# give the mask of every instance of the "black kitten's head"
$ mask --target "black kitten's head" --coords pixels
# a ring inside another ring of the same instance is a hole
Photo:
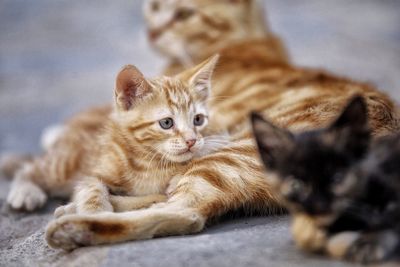
[[[327,215],[335,211],[335,188],[344,183],[346,174],[354,163],[362,159],[368,150],[370,135],[367,119],[367,109],[364,100],[360,97],[355,97],[348,105],[336,121],[326,129],[310,131],[299,134],[293,134],[287,130],[276,127],[271,123],[263,119],[260,115],[252,114],[253,129],[261,157],[267,169],[270,173],[269,178],[271,183],[287,203],[289,209],[295,212],[304,212],[311,215]]]

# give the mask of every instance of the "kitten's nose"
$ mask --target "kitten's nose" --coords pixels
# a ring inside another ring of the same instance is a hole
[[[196,139],[189,139],[191,140],[187,140],[186,143],[188,147],[189,148],[193,147],[196,142]]]

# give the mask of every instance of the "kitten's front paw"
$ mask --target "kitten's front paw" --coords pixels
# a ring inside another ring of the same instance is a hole
[[[72,202],[71,203],[59,207],[55,209],[54,216],[55,218],[59,218],[65,215],[71,214],[75,214],[76,212],[76,204]]]
[[[298,247],[307,251],[316,252],[322,251],[325,246],[327,238],[326,232],[316,226],[313,221],[310,217],[302,214],[294,215],[292,225],[292,234],[295,242]]]
[[[46,229],[46,240],[49,246],[53,248],[58,248],[66,250],[71,250],[81,246],[86,246],[92,244],[93,236],[92,232],[90,231],[85,223],[84,219],[76,215],[68,215],[53,221],[49,223]]]
[[[345,232],[341,232],[334,235],[330,237],[327,243],[326,250],[327,253],[333,258],[340,259],[344,259],[345,256],[347,252],[353,243],[358,239],[360,235],[358,232],[346,231]]]
[[[376,262],[380,262],[388,258],[392,254],[396,247],[399,241],[395,234],[389,231],[383,232],[364,234],[362,235],[352,243],[347,252],[345,253],[344,258],[351,261],[359,263],[367,264]]]
[[[38,186],[30,181],[15,181],[12,185],[9,193],[7,199],[7,203],[14,209],[23,209],[28,211],[32,211],[42,207],[46,203],[47,197],[46,193]]]

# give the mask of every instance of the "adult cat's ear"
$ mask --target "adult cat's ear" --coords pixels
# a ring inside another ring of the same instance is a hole
[[[150,86],[144,76],[135,66],[131,65],[126,65],[119,73],[116,78],[115,97],[116,105],[119,110],[126,111],[132,109],[137,102],[139,101],[150,92]]]
[[[178,75],[178,78],[182,80],[187,81],[189,85],[195,92],[199,97],[199,101],[205,101],[209,97],[211,90],[211,78],[217,63],[219,59],[219,55],[216,55],[209,58],[203,62],[193,68]]]
[[[367,106],[364,100],[361,96],[355,96],[343,110],[341,114],[333,124],[328,128],[328,132],[334,133],[335,137],[335,145],[344,149],[351,154],[357,157],[361,156],[365,152],[368,147],[368,144],[370,140],[370,135],[371,133],[368,124],[368,115]]]
[[[251,117],[253,132],[260,155],[265,165],[270,169],[275,169],[280,160],[287,156],[292,150],[295,144],[294,136],[288,131],[277,127],[270,122],[266,120],[260,115],[256,113],[252,113]]]

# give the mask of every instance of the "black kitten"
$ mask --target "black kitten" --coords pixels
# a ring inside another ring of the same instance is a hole
[[[268,171],[275,174],[270,182],[280,194],[290,210],[295,214],[305,214],[313,219],[314,223],[328,235],[326,247],[327,252],[337,256],[364,263],[383,260],[400,251],[400,136],[395,136],[371,142],[366,104],[361,97],[355,97],[335,122],[328,128],[295,134],[275,126],[256,114],[252,115],[253,128],[261,157]]]

